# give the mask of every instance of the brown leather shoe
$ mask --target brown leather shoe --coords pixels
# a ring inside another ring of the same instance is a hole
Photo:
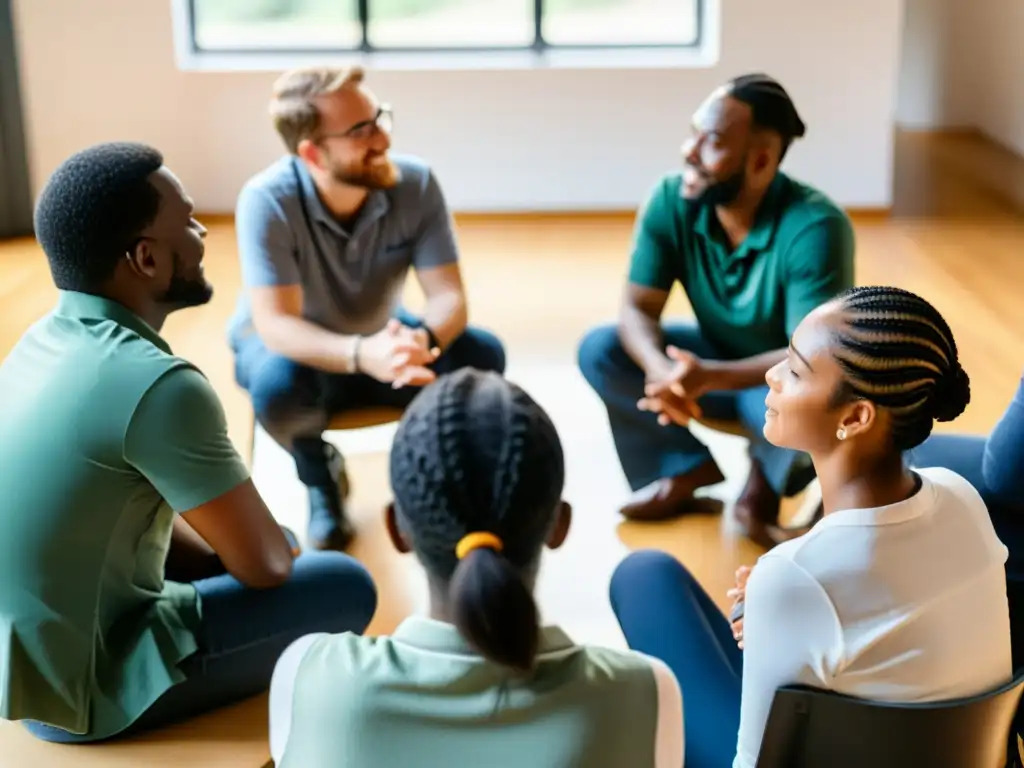
[[[817,522],[823,518],[823,505],[819,503],[816,512],[810,521],[804,525],[791,527],[784,527],[773,525],[767,526],[767,534],[775,544],[778,544],[798,538],[809,532]]]
[[[773,548],[777,543],[769,533],[772,528],[778,528],[778,521],[780,501],[779,497],[768,483],[758,463],[753,460],[746,484],[735,504],[734,513],[737,521],[746,536],[757,544],[767,549]]]
[[[687,473],[657,480],[634,493],[630,500],[620,510],[620,514],[631,520],[644,521],[666,520],[690,512],[708,510],[707,500],[694,498],[694,494],[697,489],[721,482],[725,479],[716,463],[712,460],[703,464]]]

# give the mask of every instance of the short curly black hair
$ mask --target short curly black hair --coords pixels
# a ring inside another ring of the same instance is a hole
[[[47,257],[55,285],[62,290],[90,292],[100,289],[113,274],[117,263],[133,245],[136,238],[156,218],[161,202],[160,192],[148,178],[163,165],[164,159],[159,151],[144,144],[125,142],[96,144],[73,155],[63,162],[50,177],[40,195],[35,208],[35,234]]]

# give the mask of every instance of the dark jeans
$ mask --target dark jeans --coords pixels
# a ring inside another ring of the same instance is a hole
[[[253,332],[232,340],[235,357],[236,380],[250,395],[257,420],[266,431],[294,457],[299,478],[307,487],[325,487],[337,481],[331,475],[322,434],[333,416],[348,410],[371,406],[406,407],[419,391],[418,386],[397,389],[363,374],[331,374],[305,366],[267,350],[260,338]],[[448,347],[432,367],[439,376],[466,367],[505,373],[505,349],[500,340],[490,332],[474,328],[469,328]],[[397,316],[405,325],[419,327],[421,321],[401,311]]]
[[[1024,666],[1024,377],[1013,399],[989,436],[936,434],[908,454],[908,464],[919,467],[944,467],[962,476],[976,488],[986,504],[997,534],[1008,550],[1006,569],[1013,659],[1015,670]],[[1015,716],[1013,734],[1024,734],[1024,703]],[[1016,754],[1016,739],[1012,736],[1011,753]]]
[[[976,488],[985,502],[997,534],[1009,551],[1006,568],[1014,667],[1024,666],[1024,498],[1018,498],[1014,504],[991,492],[981,468],[986,449],[991,447],[985,437],[965,435],[936,434],[907,454],[909,465],[921,468],[940,467],[952,470],[963,477]],[[1017,467],[1017,472],[1024,473],[1024,466]]]
[[[309,552],[297,557],[291,579],[279,588],[263,590],[249,589],[228,574],[193,582],[202,600],[202,623],[198,636],[199,650],[179,664],[187,679],[169,689],[131,726],[117,737],[130,735],[186,719],[268,690],[275,664],[282,653],[296,638],[315,632],[364,632],[376,610],[377,592],[370,575],[358,561],[337,552]],[[43,740],[64,743],[83,743],[94,741],[88,735],[80,736],[36,722],[26,722],[29,732]]]
[[[736,752],[740,718],[742,666],[742,652],[738,647],[726,618],[692,575],[674,558],[659,551],[638,551],[626,557],[613,574],[610,589],[611,605],[630,648],[663,661],[675,674],[683,695],[685,759],[685,768],[730,768]]]
[[[632,360],[622,345],[615,325],[609,324],[590,330],[578,348],[578,365],[585,378],[605,404],[619,460],[631,488],[637,490],[659,479],[686,473],[713,459],[709,449],[686,428],[678,425],[660,426],[655,414],[638,410],[637,401],[644,395],[644,373]],[[728,421],[739,421],[749,434],[751,459],[758,462],[770,485],[780,496],[797,494],[813,477],[813,468],[804,454],[774,446],[764,439],[765,399],[769,388],[765,385],[736,392],[712,392],[701,398],[699,404],[707,418]],[[663,327],[664,343],[690,351],[702,358],[713,359],[721,357],[693,323],[666,323]]]
[[[981,468],[986,452],[992,447],[989,439],[972,435],[946,434],[934,434],[906,455],[907,464],[916,467],[943,467],[956,473],[972,484],[978,491],[984,501],[996,533],[1011,553],[1007,561],[1007,579],[1015,585],[1024,585],[1024,498],[1010,499],[1003,495],[994,494]],[[1019,664],[1024,664],[1024,655],[1015,655]],[[1015,472],[1024,473],[1024,466],[1018,466]],[[1020,627],[1024,634],[1024,623]]]

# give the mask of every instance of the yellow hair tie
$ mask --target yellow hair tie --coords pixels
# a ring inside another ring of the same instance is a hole
[[[463,559],[471,552],[482,547],[487,547],[499,552],[502,551],[503,544],[500,538],[495,534],[488,532],[474,532],[466,535],[459,541],[456,547],[456,554],[459,560]]]

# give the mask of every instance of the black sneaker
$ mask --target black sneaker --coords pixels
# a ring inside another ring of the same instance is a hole
[[[332,445],[325,443],[328,462],[332,477],[337,481],[328,487],[309,487],[309,514],[308,537],[311,548],[317,550],[345,550],[352,541],[355,532],[347,516],[344,503],[350,492],[350,488],[342,454]]]
[[[351,489],[343,455],[333,444],[324,442],[327,459],[328,469],[331,476],[335,478],[342,502],[347,501],[350,495]]]

